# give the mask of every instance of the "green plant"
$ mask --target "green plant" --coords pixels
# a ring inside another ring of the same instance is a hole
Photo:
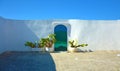
[[[30,42],[28,41],[23,45],[28,46],[32,48],[35,48],[36,47],[36,43]]]
[[[56,42],[55,35],[56,34],[49,34],[47,38],[41,38],[38,43],[38,48],[44,47],[48,47],[48,48],[52,47],[52,45]]]
[[[38,48],[41,48],[46,46],[46,38],[41,38],[38,43]]]
[[[49,40],[53,42],[53,43],[56,42],[56,38],[54,37],[57,35],[53,34],[49,34],[48,36]]]
[[[46,39],[46,47],[50,47],[48,48],[52,47],[52,46],[56,41],[55,34],[49,34],[47,38]]]
[[[39,48],[48,47],[48,48],[52,47],[52,45],[56,42],[55,35],[56,34],[49,34],[47,38],[42,38],[36,43],[31,42],[27,41],[25,44],[25,46],[28,46],[32,48],[38,47]]]
[[[69,41],[69,43],[72,48],[83,47],[88,46],[88,44],[78,44],[77,41],[73,40]]]

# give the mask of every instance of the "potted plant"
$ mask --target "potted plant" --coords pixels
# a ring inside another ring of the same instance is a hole
[[[89,45],[87,44],[78,44],[77,41],[73,40],[72,40],[70,41],[69,42],[70,47],[69,45],[68,50],[70,52],[78,52],[79,51],[78,47],[84,47]]]
[[[54,48],[52,48],[54,43],[56,42],[55,34],[49,34],[47,38],[46,39],[45,47],[46,45],[46,51],[51,52],[55,51],[54,50]]]
[[[54,48],[52,48],[53,44],[56,42],[55,35],[56,34],[49,34],[47,38],[42,38],[40,39],[38,44],[38,48],[42,48],[42,52],[43,51],[53,52],[54,50]]]
[[[45,47],[46,49],[46,38],[41,38],[38,43],[38,48],[41,48],[44,53],[46,51]]]
[[[54,43],[56,42],[55,35],[56,34],[49,34],[47,38],[42,38],[37,42],[35,43],[27,41],[25,44],[25,46],[30,46],[28,47],[35,48],[36,49],[35,47],[41,48],[43,50],[41,51],[46,51],[50,52],[54,51],[54,48],[52,48]],[[37,50],[38,50],[39,49],[37,49]]]

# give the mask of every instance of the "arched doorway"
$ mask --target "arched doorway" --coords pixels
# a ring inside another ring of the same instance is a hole
[[[56,34],[56,40],[57,40],[55,44],[54,45],[55,52],[56,51],[67,51],[67,30],[66,26],[62,25],[57,25],[54,29],[54,34]]]

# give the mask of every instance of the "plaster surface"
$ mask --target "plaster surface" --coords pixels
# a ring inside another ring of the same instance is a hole
[[[119,39],[120,33],[120,20],[77,20],[73,19],[63,20],[14,20],[10,19],[0,18],[0,53],[4,52],[5,51],[28,51],[32,50],[28,47],[25,47],[24,44],[27,41],[34,41],[32,42],[39,40],[39,39],[47,36],[48,34],[53,33],[54,26],[61,23],[62,24],[66,25],[68,29],[68,40],[73,39],[79,40],[77,41],[80,43],[88,43],[89,45],[88,47],[82,48],[81,49],[101,50],[120,50],[120,37]],[[59,21],[60,23],[58,23]]]

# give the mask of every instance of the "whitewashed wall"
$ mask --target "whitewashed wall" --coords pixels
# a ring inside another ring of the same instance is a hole
[[[69,20],[69,22],[71,25],[72,26],[71,37],[70,39],[79,39],[79,43],[88,43],[89,45],[89,46],[85,48],[81,48],[84,49],[99,50],[120,50],[120,20],[93,20],[89,21],[85,20],[87,21],[83,20]]]
[[[49,24],[53,22],[51,21],[44,20],[42,21],[33,20],[35,21],[29,20],[24,21],[22,20],[15,20],[5,19],[1,18],[0,21],[0,53],[4,52],[5,51],[30,51],[32,50],[28,47],[25,47],[24,44],[26,41],[32,41],[32,42],[40,40],[38,39],[44,37],[45,37],[49,34],[52,33],[51,27],[52,28],[50,25],[52,24]]]
[[[59,22],[63,21],[68,22],[71,26],[71,35],[67,38],[72,39],[78,39],[79,41],[79,43],[87,43],[90,45],[87,47],[83,49],[100,50],[120,50],[120,20],[15,20],[0,18],[0,53],[1,53],[5,51],[27,51],[32,50],[29,48],[24,46],[24,43],[27,41],[35,41],[40,39],[38,38],[46,37],[48,34],[53,33],[53,29],[52,24],[54,22]]]

